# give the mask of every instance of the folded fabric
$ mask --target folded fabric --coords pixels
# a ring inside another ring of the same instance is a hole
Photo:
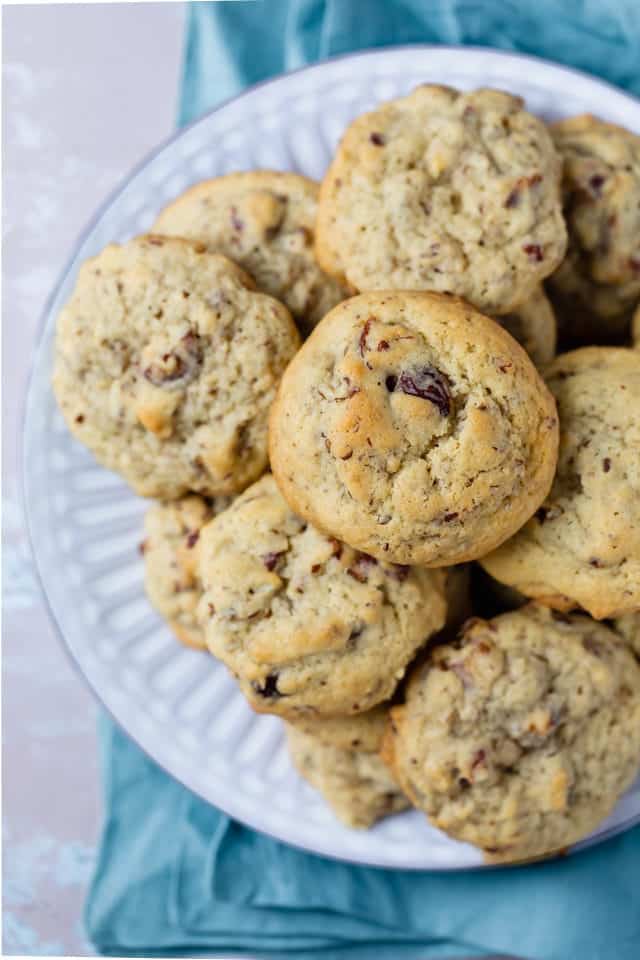
[[[373,47],[417,43],[485,46],[535,55],[587,71],[640,96],[640,3],[636,0],[476,0],[250,0],[238,2],[190,4],[183,73],[183,92],[179,112],[179,123],[187,123],[250,84],[331,56]]]
[[[100,725],[105,824],[85,914],[88,936],[101,954],[134,956],[190,956],[199,955],[374,960],[514,954],[534,960],[635,960],[640,954],[640,827],[578,855],[528,867],[447,874],[384,870],[346,864],[302,852],[238,824],[175,782],[104,716]],[[640,5],[634,0],[539,1],[535,4],[503,0],[260,0],[189,5],[180,122],[188,122],[252,82],[335,54],[394,43],[476,44],[533,53],[580,67],[640,94]]]
[[[106,716],[99,724],[106,822],[86,910],[86,923],[90,938],[102,954],[132,956],[238,955],[265,957],[320,957],[324,960],[454,957],[512,953],[534,960],[636,960],[640,950],[640,827],[581,854],[529,867],[456,873],[390,871],[347,864],[311,855],[243,827],[197,797],[161,770]]]

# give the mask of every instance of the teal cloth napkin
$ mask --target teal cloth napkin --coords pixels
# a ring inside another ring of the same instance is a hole
[[[106,821],[85,915],[89,937],[101,953],[118,956],[218,955],[329,960],[421,960],[514,953],[529,960],[637,960],[640,952],[640,827],[580,854],[544,864],[453,874],[385,870],[349,865],[307,854],[243,827],[201,800],[167,775],[105,717],[99,724]]]
[[[105,716],[100,724],[105,820],[96,867],[85,909],[87,934],[99,953],[130,956],[239,956],[333,960],[395,960],[514,954],[533,960],[636,960],[640,955],[640,827],[582,854],[530,867],[457,874],[419,873],[352,866],[306,854],[234,822],[171,779]],[[180,122],[188,122],[248,84],[322,58],[366,47],[415,42],[486,45],[541,55],[591,71],[640,95],[640,3],[636,0],[539,0],[535,3],[506,0],[261,0],[189,4]]]
[[[487,46],[544,57],[597,75],[640,96],[640,0],[256,0],[252,2],[190,3],[179,121],[186,124],[248,85],[325,58],[372,47],[416,43]]]

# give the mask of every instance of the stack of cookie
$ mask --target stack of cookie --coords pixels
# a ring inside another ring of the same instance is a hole
[[[492,861],[515,861],[548,855],[582,838],[609,812],[640,769],[640,356],[631,342],[640,332],[640,138],[589,116],[562,122],[549,129],[506,92],[425,86],[354,121],[344,136],[321,187],[295,174],[268,172],[233,174],[194,186],[160,214],[152,234],[108,249],[84,266],[58,326],[54,388],[68,425],[104,465],[121,473],[137,493],[159,499],[147,514],[144,550],[148,595],[182,642],[210,651],[232,671],[253,709],[283,717],[294,764],[348,825],[364,827],[413,803],[450,836],[478,845]],[[491,593],[493,617],[468,617],[485,610]]]

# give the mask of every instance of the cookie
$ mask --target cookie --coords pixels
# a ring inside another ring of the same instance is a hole
[[[348,716],[325,716],[312,713],[301,713],[287,718],[287,727],[292,727],[319,743],[339,750],[372,754],[379,753],[388,722],[389,704],[383,703],[365,712]]]
[[[640,769],[640,668],[628,648],[613,631],[585,616],[556,614],[542,606],[533,604],[489,621],[471,621],[456,644],[434,648],[425,664],[410,677],[405,704],[391,710],[392,725],[383,744],[383,754],[404,791],[435,825],[454,838],[481,847],[490,861],[507,862],[537,858],[560,851],[583,838],[608,814]]]
[[[362,736],[363,741],[376,744],[372,750],[359,744],[356,748],[334,744],[322,736],[322,720],[317,723],[317,734],[286,723],[288,745],[291,758],[300,775],[319,791],[338,818],[346,825],[353,828],[368,828],[384,817],[409,808],[409,802],[397,785],[378,753],[386,723],[380,724],[377,715],[372,724],[373,729]],[[359,728],[365,729],[369,712],[355,718],[330,721],[336,738],[340,743],[349,741],[351,723],[355,720],[360,721]],[[343,736],[335,733],[341,724],[346,726]]]
[[[298,174],[269,171],[255,171],[247,173],[235,173],[196,184],[161,212],[154,226],[157,233],[187,237],[204,243],[210,251],[228,256],[250,273],[259,289],[279,299],[289,308],[302,333],[306,335],[333,306],[348,295],[347,289],[320,269],[314,256],[314,239],[318,189],[317,183]]]
[[[566,232],[561,210],[560,189],[561,163],[545,124],[524,110],[522,99],[488,88],[464,94],[447,87],[422,85],[406,97],[389,102],[355,120],[347,130],[321,187],[316,234],[316,252],[323,269],[359,290],[431,290],[458,294],[488,314],[507,314],[526,301],[565,256]]]
[[[542,368],[552,361],[556,353],[557,330],[554,310],[541,285],[530,299],[512,312],[496,319],[523,347],[538,368]]]
[[[157,503],[147,511],[144,524],[145,538],[141,545],[145,568],[145,587],[148,598],[156,610],[166,619],[175,635],[186,645],[206,650],[204,635],[195,612],[202,595],[198,572],[199,535],[203,526],[232,502],[231,497],[218,497],[210,501],[197,495],[189,495],[175,501]]]
[[[444,575],[438,571],[383,564],[314,529],[289,509],[269,474],[245,491],[227,510],[208,524],[201,533],[200,573],[204,589],[200,610],[209,649],[232,670],[251,705],[258,711],[288,716],[296,712],[347,715],[365,711],[390,697],[416,651],[443,625],[445,617]]]
[[[524,350],[496,323],[457,298],[432,293],[392,292],[363,294],[338,305],[313,332],[284,374],[270,418],[270,460],[277,483],[294,511],[319,528],[382,560],[444,567],[481,556],[515,532],[528,519],[549,491],[555,469],[558,428],[554,401]]]
[[[640,354],[628,348],[587,347],[559,356],[547,371],[547,381],[557,401],[560,423],[560,447],[558,468],[551,492],[539,510],[515,536],[480,561],[493,577],[527,595],[564,610],[580,606],[598,619],[616,616],[640,608]]]
[[[557,272],[549,278],[549,287],[558,298],[566,333],[575,340],[591,343],[596,337],[604,343],[609,338],[616,339],[627,326],[629,313],[640,298],[640,137],[623,128],[589,115],[583,115],[557,122],[550,127],[556,147],[563,159],[563,202],[569,237],[567,255]]]
[[[626,614],[614,621],[614,630],[621,636],[634,652],[640,659],[640,609],[638,612]]]
[[[230,494],[244,488],[263,472],[267,464],[267,415],[282,371],[299,346],[299,336],[287,309],[277,301],[254,290],[250,277],[228,259],[205,252],[201,246],[179,239],[148,236],[111,246],[81,267],[74,293],[58,319],[55,353],[54,391],[70,431],[92,451],[101,464],[121,474],[138,494],[172,500],[191,490],[209,496]]]

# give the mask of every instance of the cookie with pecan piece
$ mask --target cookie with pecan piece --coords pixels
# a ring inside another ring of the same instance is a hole
[[[200,540],[200,576],[205,590],[199,611],[210,651],[232,669],[254,710],[287,716],[304,714],[349,715],[365,711],[390,697],[415,653],[445,622],[444,573],[380,562],[314,529],[289,509],[269,474],[245,491],[229,508],[204,527]]]
[[[338,818],[350,828],[368,828],[384,817],[409,808],[409,803],[378,754],[386,726],[388,708],[384,706],[353,717],[314,718],[310,721],[287,721],[287,742],[291,758],[300,775],[319,791]]]
[[[175,501],[157,503],[147,511],[144,523],[145,538],[140,546],[145,566],[145,589],[150,602],[167,621],[173,632],[185,645],[201,649],[207,648],[196,611],[203,592],[198,573],[198,560],[200,531],[206,523],[232,503],[231,496],[208,499],[192,494]]]
[[[315,258],[314,245],[318,184],[298,174],[264,170],[229,174],[194,185],[161,212],[153,228],[155,232],[199,240],[211,251],[228,256],[251,274],[259,289],[281,300],[290,310],[303,334],[308,334],[315,324],[337,303],[348,295],[344,286],[321,270]]]
[[[372,112],[359,117],[348,127],[321,187],[316,236],[317,256],[323,269],[359,290],[431,290],[458,294],[489,314],[506,314],[527,300],[562,260],[567,243],[560,198],[561,163],[545,124],[525,110],[522,99],[497,90],[481,89],[466,94],[444,86],[422,85],[405,97],[384,103]]]
[[[391,562],[446,566],[481,556],[513,534],[535,512],[550,488],[556,463],[558,427],[554,401],[527,354],[500,326],[459,299],[439,294],[396,291],[364,294],[338,305],[317,327],[285,372],[270,418],[270,459],[275,478],[292,509],[321,529],[374,556]]]
[[[455,644],[435,648],[409,679],[405,704],[391,709],[391,723],[383,745],[383,755],[404,791],[433,824],[451,836],[481,847],[490,862],[511,862],[537,858],[557,852],[582,839],[605,818],[640,770],[640,667],[628,648],[612,630],[584,616],[565,616],[535,603],[487,621],[470,621]]]
[[[267,464],[267,416],[282,371],[299,346],[299,336],[287,308],[271,297],[255,291],[253,281],[234,263],[186,240],[149,235],[108,247],[81,267],[74,292],[58,318],[53,385],[60,408],[73,435],[86,445],[104,466],[119,472],[138,494],[172,500],[191,490],[209,496],[230,494],[244,488],[263,472]]]
[[[620,615],[640,608],[640,353],[630,348],[589,347],[559,355],[545,373],[547,382],[556,399],[560,421],[560,448],[557,472],[549,496],[525,526],[493,552],[479,561],[493,577],[525,594],[565,611],[579,605],[598,619]]]

